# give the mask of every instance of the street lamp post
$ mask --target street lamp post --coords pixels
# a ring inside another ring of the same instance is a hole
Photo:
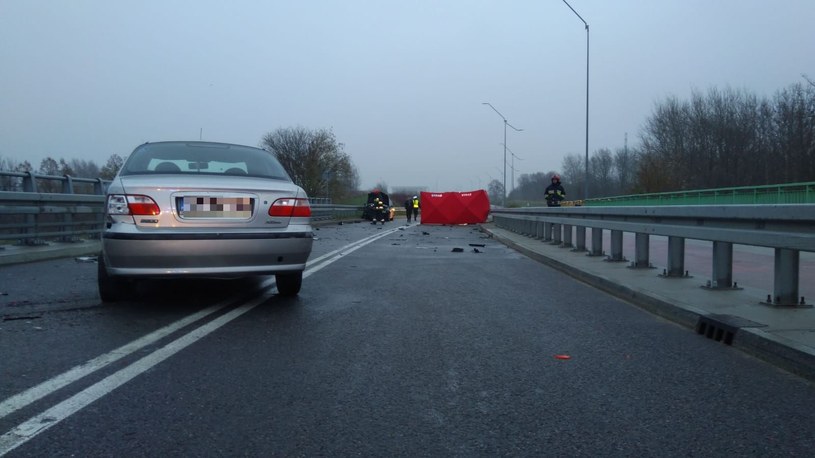
[[[514,164],[514,159],[516,159],[523,160],[523,159],[514,154],[512,150],[507,147],[506,147],[510,154],[512,158],[510,167],[512,172],[511,177],[511,185],[513,186],[513,190],[514,190],[515,176],[515,172],[516,170]]]
[[[587,35],[587,40],[586,42],[587,46],[586,59],[587,63],[586,68],[586,116],[585,161],[584,197],[585,200],[589,197],[588,192],[589,168],[589,158],[588,154],[589,148],[588,144],[589,140],[589,26],[586,22],[569,4],[566,0],[562,0],[584,24]]]
[[[502,118],[504,125],[504,139],[503,146],[504,144],[503,171],[503,187],[502,206],[506,207],[506,168],[507,162],[506,157],[507,149],[506,145],[507,133],[507,126],[519,132],[524,130],[515,127],[508,123],[507,119],[493,106],[488,102],[484,102],[481,104],[487,105],[491,108]]]

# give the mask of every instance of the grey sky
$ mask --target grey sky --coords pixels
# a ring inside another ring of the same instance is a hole
[[[423,186],[442,191],[484,188],[491,178],[502,180],[503,120],[483,102],[489,102],[523,132],[508,131],[508,146],[518,157],[515,175],[559,169],[565,154],[585,154],[586,33],[582,23],[561,0],[513,1],[308,1],[206,1],[0,0],[0,156],[38,165],[42,157],[89,159],[102,165],[112,152],[124,156],[144,141],[199,139],[257,145],[264,134],[280,127],[331,128],[359,170],[363,188],[382,180],[391,186]],[[656,102],[670,95],[686,99],[694,89],[705,91],[713,86],[746,89],[764,97],[815,74],[815,0],[570,0],[570,4],[590,24],[590,149],[622,147],[626,132],[632,146]]]

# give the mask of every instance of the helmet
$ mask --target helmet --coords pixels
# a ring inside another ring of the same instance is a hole
[[[561,181],[560,175],[558,174],[554,174],[551,179],[553,181],[557,180],[558,182]]]
[[[411,198],[416,199],[418,198],[417,195],[415,195]]]
[[[376,194],[380,193],[380,189],[378,188],[374,188],[372,192]]]

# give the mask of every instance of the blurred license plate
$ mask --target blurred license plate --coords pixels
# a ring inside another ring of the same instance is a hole
[[[213,197],[209,196],[203,197],[186,196],[180,199],[179,214],[182,218],[249,218],[253,215],[254,199],[247,197]]]

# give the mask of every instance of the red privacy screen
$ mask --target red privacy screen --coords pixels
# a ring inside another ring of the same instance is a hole
[[[490,207],[489,199],[485,190],[477,190],[468,192],[444,192],[440,193],[428,192],[421,192],[420,200],[421,210],[421,224],[473,224],[486,222]]]

